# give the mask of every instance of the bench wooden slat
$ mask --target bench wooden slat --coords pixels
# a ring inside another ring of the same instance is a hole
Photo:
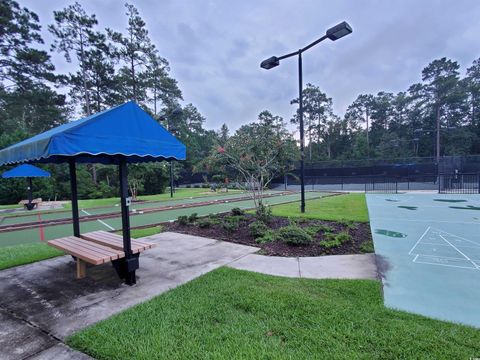
[[[58,239],[54,242],[59,246],[64,248],[62,249],[68,252],[72,252],[74,251],[78,254],[78,257],[82,258],[87,262],[95,264],[101,264],[110,261],[110,256],[82,246],[75,242],[70,239],[61,238],[63,239]]]
[[[123,238],[122,241],[116,239],[114,240],[105,238],[104,239],[102,235],[94,234],[86,233],[88,234],[81,234],[82,238],[91,242],[94,243],[110,247],[110,248],[123,251]],[[135,245],[132,241],[132,253],[137,253],[144,249],[142,248],[144,247],[135,246]]]
[[[91,254],[87,254],[83,251],[64,243],[57,241],[58,239],[54,240],[50,240],[48,243],[49,245],[76,257],[85,261],[91,263],[95,265],[99,265],[104,263],[103,259],[93,256],[93,258]]]
[[[111,248],[100,245],[87,241],[86,240],[73,237],[70,239],[71,243],[86,249],[91,250],[98,253],[112,258],[112,260],[113,260],[117,259],[122,252],[117,251]]]
[[[101,231],[96,231],[92,232],[92,234],[105,236],[103,237],[110,239],[117,241],[121,241],[123,244],[123,237],[119,235],[99,230]],[[147,248],[150,248],[154,246],[154,244],[142,240],[136,239],[131,239],[132,243],[135,243],[139,245],[144,246]],[[89,234],[91,233],[86,233]]]
[[[103,231],[93,231],[95,232],[86,233],[80,236],[84,239],[119,250],[123,250],[123,240],[122,236],[121,236]],[[136,240],[132,238],[131,243],[133,253],[137,253],[148,249],[153,247],[154,244]]]
[[[126,256],[123,252],[97,244],[72,236],[48,241],[48,244],[66,252],[92,264],[97,265]]]

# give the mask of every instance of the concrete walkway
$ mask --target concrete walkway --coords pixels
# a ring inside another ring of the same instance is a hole
[[[19,359],[90,359],[86,355],[72,350],[63,344],[66,337],[83,328],[189,281],[199,276],[251,253],[258,251],[257,248],[197,237],[166,232],[147,238],[159,245],[155,248],[147,251],[140,256],[140,268],[137,274],[137,285],[130,287],[121,282],[110,264],[87,268],[87,278],[79,280],[75,279],[75,264],[70,256],[64,256],[6,270],[0,272],[0,360]]]
[[[375,254],[322,256],[318,257],[276,257],[251,254],[232,262],[228,266],[233,268],[278,276],[303,278],[320,279],[332,278],[337,279],[378,279],[376,262],[375,261]]]

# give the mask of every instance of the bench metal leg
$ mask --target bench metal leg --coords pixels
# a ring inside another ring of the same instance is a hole
[[[135,272],[139,267],[139,253],[132,254],[132,256],[130,259],[123,258],[112,261],[112,265],[115,269],[119,277],[124,280],[127,285],[132,285],[136,283],[136,276]]]
[[[77,258],[76,262],[77,278],[78,279],[84,278],[86,275],[86,262],[78,258]]]

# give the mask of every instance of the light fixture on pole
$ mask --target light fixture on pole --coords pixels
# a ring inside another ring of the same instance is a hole
[[[273,56],[261,62],[261,68],[268,70],[273,68],[279,65],[281,60],[298,55],[298,68],[299,90],[299,103],[300,141],[301,163],[301,212],[305,213],[305,193],[304,170],[304,161],[305,157],[304,150],[305,146],[304,135],[303,106],[303,86],[302,53],[324,40],[329,39],[335,41],[349,34],[353,31],[350,25],[345,21],[327,30],[325,35],[301,49],[299,50],[279,57]]]

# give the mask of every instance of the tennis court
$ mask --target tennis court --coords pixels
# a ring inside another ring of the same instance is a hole
[[[480,312],[479,308],[480,290],[480,195],[398,194],[394,195],[378,194],[368,194],[367,201],[373,238],[384,287],[385,306],[417,313],[436,318],[480,327]]]

